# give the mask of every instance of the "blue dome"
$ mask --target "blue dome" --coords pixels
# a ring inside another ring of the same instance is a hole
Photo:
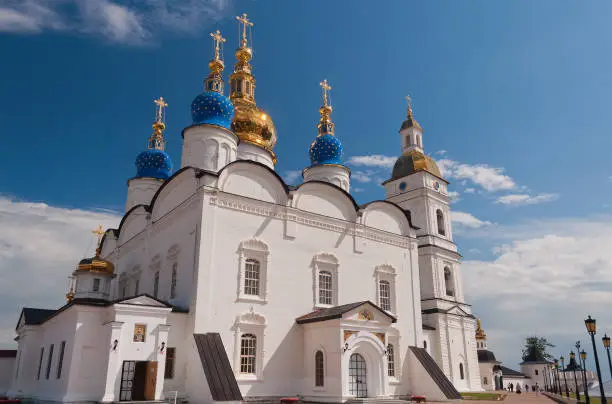
[[[229,129],[234,115],[234,107],[229,98],[220,93],[212,91],[207,91],[198,95],[193,101],[191,105],[191,110],[192,120],[194,124],[208,124],[215,125]]]
[[[312,144],[311,144],[309,153],[311,162],[312,165],[327,164],[335,164],[342,165],[343,147],[341,143],[334,135],[328,134],[323,134],[325,135],[318,136]]]
[[[137,170],[137,177],[147,177],[167,180],[170,177],[173,165],[170,156],[162,150],[152,149],[141,152],[137,157],[135,163]]]

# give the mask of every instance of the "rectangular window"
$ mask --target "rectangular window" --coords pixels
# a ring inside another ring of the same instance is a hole
[[[174,373],[176,354],[176,348],[172,347],[170,347],[166,349],[166,358],[165,371],[164,378],[167,379],[173,379],[174,377]]]
[[[259,261],[252,259],[247,259],[245,266],[245,276],[244,295],[259,295],[260,268],[260,264]]]
[[[135,282],[135,295],[138,295],[139,293],[139,282],[138,278]]]
[[[38,369],[37,374],[37,380],[41,379],[40,378],[40,375],[41,371],[43,358],[44,356],[44,347],[41,347],[40,354]]]
[[[332,275],[331,272],[326,271],[321,271],[319,274],[319,304],[333,305]]]
[[[136,342],[145,342],[146,330],[146,325],[142,324],[135,324],[133,341]]]
[[[54,344],[51,344],[50,347],[49,351],[48,358],[46,373],[46,379],[49,379],[50,375],[52,360],[54,348]]]
[[[388,344],[387,348],[388,366],[388,376],[391,377],[395,377],[395,366],[394,349],[393,345],[389,344]]]
[[[66,341],[62,341],[60,349],[60,353],[58,361],[57,372],[56,377],[57,375],[57,379],[60,379],[61,377],[63,362],[63,361],[65,350]]]
[[[379,302],[382,309],[386,311],[391,311],[390,285],[388,281],[383,280],[379,282],[379,294],[380,302]]]
[[[98,292],[100,288],[100,280],[99,278],[95,278],[93,281],[93,289],[91,289],[95,292]]]
[[[174,263],[172,268],[171,279],[171,283],[170,298],[173,299],[176,297],[177,276],[177,263]]]
[[[159,283],[159,271],[157,271],[154,276],[153,295],[156,299],[158,297]]]
[[[241,339],[240,371],[242,373],[251,374],[255,374],[256,360],[256,337],[252,334],[244,334]]]

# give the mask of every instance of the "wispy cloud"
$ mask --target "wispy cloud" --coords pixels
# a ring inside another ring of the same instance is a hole
[[[516,206],[537,204],[556,200],[560,196],[557,194],[553,194],[549,193],[547,194],[532,195],[526,194],[510,194],[501,196],[497,198],[496,203],[507,205],[511,205]]]
[[[516,183],[512,178],[505,174],[503,168],[496,167],[492,167],[486,164],[481,164],[471,165],[448,159],[442,159],[437,162],[440,169],[445,177],[449,179],[466,180],[483,188],[488,191],[511,190],[516,188]]]
[[[349,158],[348,163],[353,165],[362,166],[376,167],[383,168],[392,168],[398,158],[396,157],[380,155],[373,154],[375,155],[358,156],[354,156]]]
[[[460,227],[475,228],[479,228],[485,226],[491,225],[492,223],[488,221],[484,221],[477,218],[471,214],[466,212],[452,211],[451,214],[451,219],[454,224]]]
[[[440,150],[434,153],[437,155],[443,156],[447,154],[448,154],[447,150],[441,149],[443,150]]]
[[[96,242],[90,232],[100,224],[105,228],[116,226],[121,218],[117,214],[83,210],[52,207],[45,204],[16,201],[0,196],[0,274],[0,294],[5,301],[0,308],[0,345],[13,345],[14,327],[21,309],[24,305],[51,308],[56,308],[64,303],[63,295],[67,287],[67,278],[72,272],[78,260],[85,256],[91,256]]]
[[[285,172],[282,176],[286,183],[291,184],[295,183],[301,176],[303,171],[299,170],[288,170],[290,171],[285,171]]]
[[[127,44],[142,44],[157,37],[163,32],[186,34],[196,33],[208,23],[222,18],[230,9],[230,0],[134,0],[130,2],[111,0],[4,0],[0,6],[0,32],[27,34],[34,34],[49,31],[62,31],[97,36],[113,42]]]
[[[363,183],[367,183],[372,181],[372,175],[375,173],[371,171],[355,171],[351,173],[351,179],[355,181]]]
[[[461,200],[460,196],[460,193],[456,191],[449,191],[448,194],[451,203],[455,203],[460,201]]]

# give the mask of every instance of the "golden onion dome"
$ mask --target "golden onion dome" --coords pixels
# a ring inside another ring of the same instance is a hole
[[[478,340],[485,340],[486,338],[486,334],[482,327],[480,318],[479,320],[478,318],[477,323],[476,336],[474,337]]]
[[[392,180],[404,177],[419,171],[425,171],[438,177],[443,178],[441,173],[435,161],[430,157],[424,154],[423,152],[413,149],[398,158],[393,168],[392,175]]]
[[[95,257],[82,259],[79,263],[77,267],[77,271],[82,271],[99,272],[109,274],[114,274],[114,265],[112,262],[102,259],[99,255],[99,250],[97,250]]]
[[[271,117],[253,103],[235,102],[235,111],[233,120],[231,126],[232,131],[238,136],[240,140],[254,144],[264,148],[273,153],[273,149],[277,141],[277,134],[275,126]]]

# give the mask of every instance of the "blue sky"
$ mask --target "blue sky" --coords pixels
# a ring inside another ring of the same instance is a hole
[[[32,226],[21,245],[9,231],[0,242],[0,266],[6,273],[16,265],[32,265],[27,257],[15,258],[41,230],[37,226],[58,214],[64,226],[72,226],[78,218],[112,224],[125,202],[126,180],[135,174],[134,159],[146,146],[153,117],[153,99],[161,95],[168,101],[166,138],[175,166],[180,166],[181,130],[189,124],[189,103],[201,91],[212,49],[208,33],[219,28],[227,39],[224,56],[229,71],[237,43],[235,15],[246,11],[254,22],[254,73],[257,80],[256,100],[274,118],[279,134],[277,172],[297,183],[295,172],[308,165],[308,148],[315,135],[321,97],[318,83],[326,78],[332,86],[333,118],[353,174],[353,194],[360,203],[385,197],[380,182],[388,177],[392,163],[400,152],[399,127],[405,116],[405,95],[412,94],[416,118],[424,126],[424,150],[438,160],[458,199],[453,204],[456,240],[465,258],[464,277],[468,294],[492,339],[490,345],[508,365],[516,366],[523,336],[533,333],[549,336],[566,356],[575,339],[584,339],[582,319],[590,311],[612,332],[612,315],[603,311],[603,304],[612,303],[610,265],[612,174],[610,169],[612,89],[612,6],[609,2],[545,1],[389,1],[385,3],[310,1],[153,0],[149,1],[87,0],[0,0],[0,89],[0,115],[3,157],[0,161],[0,191],[5,203],[0,215],[17,227]],[[81,235],[56,263],[75,262],[90,246]],[[62,304],[60,292],[39,303]],[[1,324],[11,324],[17,315],[12,311]]]

